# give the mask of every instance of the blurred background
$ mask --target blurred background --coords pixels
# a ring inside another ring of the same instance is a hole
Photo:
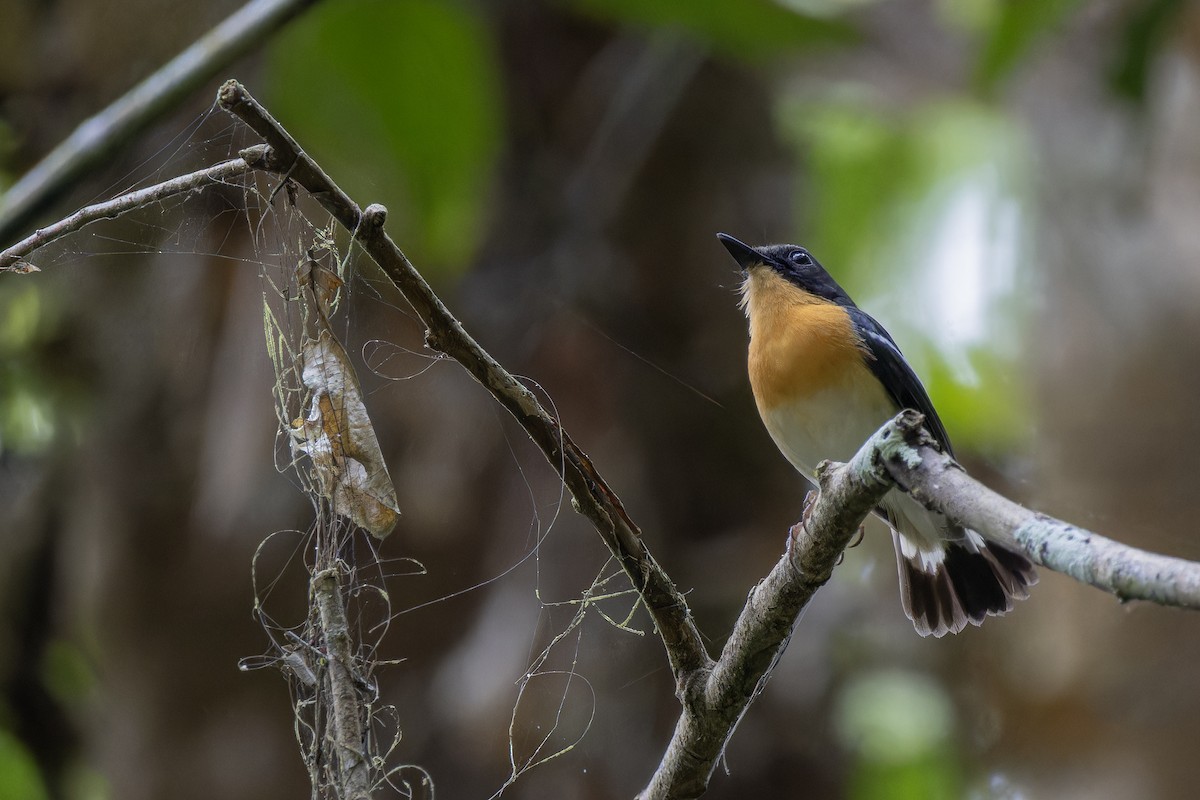
[[[777,559],[806,489],[761,428],[744,376],[745,322],[736,306],[737,274],[714,233],[808,245],[858,302],[887,326],[923,377],[970,472],[1016,500],[1136,546],[1199,560],[1200,379],[1200,5],[1181,1],[787,0],[724,3],[677,0],[359,0],[320,3],[227,72],[241,80],[360,203],[386,203],[391,233],[478,340],[547,400],[619,494],[718,651],[750,587]],[[267,652],[268,638],[253,615],[252,557],[271,532],[307,528],[313,511],[290,475],[276,471],[271,365],[263,348],[260,282],[237,190],[190,202],[184,217],[147,213],[92,227],[40,261],[43,274],[0,279],[0,798],[300,797],[307,793],[286,683],[276,670],[238,671],[238,659]],[[368,264],[358,262],[345,324],[404,515],[380,554],[392,615],[376,677],[403,733],[389,763],[421,765],[442,797],[603,798],[632,797],[654,769],[679,711],[661,645],[641,612],[616,578],[575,627],[576,599],[613,569],[597,536],[563,501],[553,473],[511,420],[456,364],[422,355],[422,326]],[[873,527],[808,609],[770,683],[739,726],[707,797],[922,798],[1193,798],[1200,773],[1200,616],[1115,599],[1049,572],[1015,613],[942,641],[919,639],[900,609],[890,537]],[[163,0],[0,0],[0,188],[10,184],[71,131],[236,8],[238,3],[177,4]],[[213,80],[46,211],[37,226],[123,189],[229,156],[229,123],[211,110]],[[281,625],[303,621],[306,587],[293,559],[299,536],[282,534],[264,546],[256,572]],[[539,677],[520,683],[528,668],[553,643]]]

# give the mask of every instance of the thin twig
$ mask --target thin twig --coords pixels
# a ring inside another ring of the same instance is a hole
[[[88,206],[49,226],[38,230],[19,242],[0,252],[0,271],[21,272],[40,271],[25,259],[32,252],[95,221],[115,218],[127,212],[153,204],[178,194],[199,190],[244,174],[254,169],[251,163],[261,160],[269,151],[264,144],[245,149],[240,157],[99,203]]]
[[[72,185],[115,147],[125,142],[184,98],[252,49],[262,45],[269,33],[289,21],[316,1],[312,0],[251,0],[122,97],[85,122],[11,187],[0,199],[0,242],[6,241],[26,226],[57,195]]]

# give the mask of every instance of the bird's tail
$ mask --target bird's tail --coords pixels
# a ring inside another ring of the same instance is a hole
[[[979,626],[988,615],[1001,615],[1012,609],[1014,601],[1028,597],[1028,588],[1037,582],[1037,575],[1032,563],[1020,554],[985,540],[973,531],[957,529],[962,534],[942,543],[942,552],[935,557],[914,547],[911,541],[893,528],[903,608],[920,635],[940,637],[948,633],[958,633],[969,623]]]

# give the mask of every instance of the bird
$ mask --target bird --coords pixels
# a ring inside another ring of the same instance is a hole
[[[753,247],[722,232],[717,236],[742,271],[741,302],[749,325],[748,374],[757,408],[770,437],[789,462],[814,485],[815,466],[824,460],[847,462],[874,432],[903,409],[913,409],[923,414],[925,427],[944,452],[953,457],[951,441],[923,385],[887,330],[858,306],[806,248],[786,243]],[[1015,600],[1025,599],[1038,576],[1031,562],[1022,554],[999,545],[929,509],[899,489],[891,489],[874,512],[890,526],[896,553],[902,606],[919,635],[941,637],[1011,610]]]

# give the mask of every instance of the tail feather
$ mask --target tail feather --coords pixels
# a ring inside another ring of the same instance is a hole
[[[1028,588],[1038,581],[1033,565],[1023,556],[993,543],[986,542],[972,532],[967,532],[963,539],[946,542],[943,558],[935,560],[920,555],[906,556],[900,541],[900,534],[894,532],[902,601],[905,612],[920,635],[938,637],[962,631],[968,623],[979,626],[988,615],[1002,615],[1013,608],[1013,601],[1027,598]]]

